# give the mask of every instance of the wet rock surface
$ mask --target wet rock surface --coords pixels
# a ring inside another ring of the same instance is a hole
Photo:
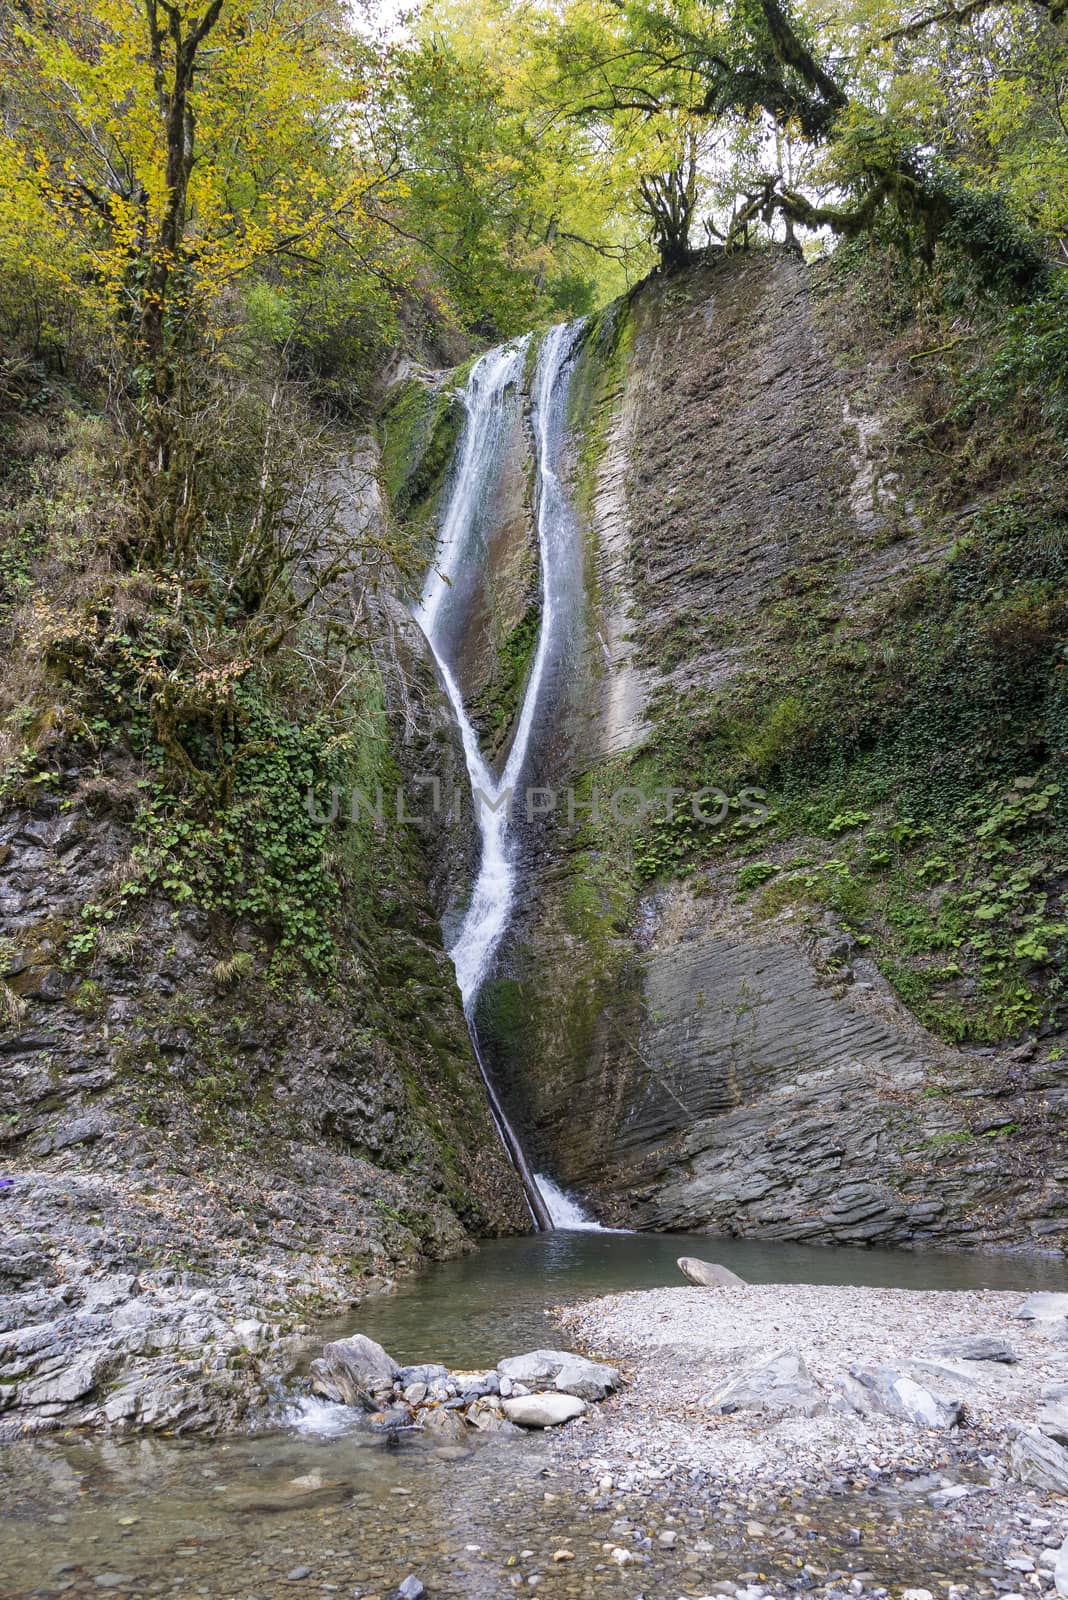
[[[489,1115],[427,886],[413,867],[399,912],[375,948],[397,988],[415,986],[419,1004],[371,1014],[364,958],[343,958],[337,1000],[267,982],[257,930],[238,926],[224,949],[207,913],[151,899],[139,907],[135,925],[109,924],[90,957],[73,959],[68,942],[126,869],[139,773],[116,754],[91,773],[61,759],[29,808],[9,808],[0,818],[0,973],[12,998],[0,1035],[0,1437],[85,1425],[114,1429],[227,1427],[263,1398],[281,1340],[308,1314],[350,1305],[401,1268],[471,1249],[473,1233],[526,1226],[522,1198]],[[405,676],[409,725],[416,730],[440,712],[434,679],[419,685]],[[360,908],[346,903],[342,918],[354,949]]]
[[[737,902],[734,867],[715,865],[685,882],[667,862],[645,890],[586,848],[583,833],[561,817],[541,838],[505,955],[498,993],[485,997],[485,1034],[508,1102],[545,1169],[603,1220],[622,1225],[853,1245],[942,1243],[1062,1249],[1068,1234],[1057,1119],[1068,1104],[1068,1063],[1017,1051],[955,1050],[918,1027],[849,931],[831,919],[814,931],[790,911],[768,922]],[[587,500],[592,551],[574,675],[544,781],[609,796],[620,778],[611,762],[671,736],[673,708],[693,685],[711,693],[760,664],[761,617],[797,597],[812,572],[842,571],[842,615],[933,559],[904,501],[889,397],[869,367],[862,392],[831,355],[813,276],[791,256],[774,251],[702,266],[680,279],[649,282],[597,328],[578,370],[572,478]],[[592,485],[583,480],[582,451],[598,458]],[[985,1137],[1000,1125],[1014,1137]]]
[[[622,1381],[619,1370],[570,1351],[540,1349],[504,1359],[488,1371],[451,1371],[441,1363],[399,1366],[380,1345],[362,1334],[329,1343],[308,1369],[312,1394],[352,1410],[351,1422],[391,1436],[416,1429],[449,1435],[462,1442],[468,1428],[484,1432],[552,1428],[584,1416],[590,1403],[603,1401]]]

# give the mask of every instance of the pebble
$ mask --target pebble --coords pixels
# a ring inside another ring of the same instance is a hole
[[[311,1569],[309,1566],[296,1566],[289,1571],[286,1575],[286,1581],[291,1582],[303,1581],[311,1575]]]

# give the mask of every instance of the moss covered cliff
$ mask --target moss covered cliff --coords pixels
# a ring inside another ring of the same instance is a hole
[[[1064,1057],[1066,916],[1066,484],[1061,446],[1039,411],[1019,396],[998,412],[982,401],[984,362],[883,258],[846,255],[812,268],[775,250],[715,260],[648,283],[589,323],[571,386],[571,488],[588,527],[585,654],[556,756],[556,782],[600,809],[569,828],[562,807],[540,843],[518,924],[482,1008],[495,1067],[543,1165],[615,1220],[851,1242],[985,1241],[1062,1247],[1068,1227],[1060,1143],[1068,1080]]]
[[[121,443],[82,394],[27,365],[8,371],[4,420],[0,634],[4,755],[0,840],[3,1210],[12,1251],[0,1268],[0,1330],[48,1324],[49,1340],[20,1354],[2,1405],[8,1433],[82,1422],[166,1426],[230,1421],[256,1394],[240,1324],[261,1323],[260,1346],[310,1312],[347,1305],[396,1269],[470,1248],[474,1236],[525,1226],[526,1212],[485,1102],[431,895],[437,856],[424,831],[398,817],[396,795],[418,771],[449,779],[457,756],[416,631],[384,590],[405,550],[381,520],[375,454],[333,433],[270,539],[237,489],[250,465],[230,436],[219,443],[237,453],[204,526],[195,568],[173,569],[122,552],[128,513],[115,464]],[[96,1301],[153,1312],[161,1326],[146,1342],[141,1325],[89,1314]]]

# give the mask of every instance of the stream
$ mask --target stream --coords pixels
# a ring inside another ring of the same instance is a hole
[[[172,1596],[177,1600],[268,1600],[305,1594],[387,1599],[408,1574],[420,1576],[431,1600],[486,1600],[524,1588],[560,1600],[597,1595],[666,1600],[692,1595],[744,1566],[744,1513],[702,1481],[627,1494],[607,1493],[555,1463],[553,1439],[545,1435],[477,1437],[465,1449],[416,1438],[391,1450],[379,1439],[339,1426],[338,1409],[290,1398],[263,1432],[216,1440],[133,1437],[105,1440],[52,1438],[8,1445],[0,1453],[0,1594],[7,1600],[66,1595],[75,1600]],[[857,1283],[911,1287],[1065,1288],[1068,1269],[1061,1261],[1012,1256],[829,1250],[695,1236],[621,1234],[586,1229],[489,1242],[469,1257],[436,1266],[318,1330],[308,1357],[328,1338],[360,1330],[381,1341],[400,1361],[419,1358],[472,1366],[558,1339],[545,1308],[606,1291],[679,1283],[676,1256],[693,1252],[720,1260],[754,1281]],[[915,1548],[929,1575],[940,1569],[939,1515],[905,1491],[804,1505],[811,1561],[841,1561],[842,1524],[872,1524],[858,1562],[889,1577],[906,1548]],[[621,1518],[654,1543],[640,1571],[615,1567],[602,1547],[618,1541]],[[660,1550],[654,1535],[666,1525],[682,1527],[689,1539],[684,1550]],[[765,1518],[783,1509],[765,1505],[756,1508]],[[575,1561],[553,1561],[562,1549]]]

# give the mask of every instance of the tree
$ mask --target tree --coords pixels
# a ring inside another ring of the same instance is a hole
[[[394,53],[394,73],[372,108],[381,144],[402,174],[405,196],[397,214],[428,256],[430,269],[442,280],[461,320],[486,337],[521,332],[546,311],[578,312],[625,285],[617,264],[632,254],[620,238],[624,192],[617,158],[600,129],[589,129],[559,115],[548,89],[554,67],[550,13],[488,0],[441,0],[423,10],[408,45]]]
[[[684,117],[744,130],[759,122],[769,134],[804,140],[822,155],[817,193],[792,187],[775,164],[758,173],[736,214],[736,231],[773,220],[850,237],[872,228],[885,213],[892,212],[915,250],[928,260],[941,239],[969,258],[983,282],[1016,297],[1032,292],[1043,282],[1045,266],[1040,249],[997,194],[974,192],[951,164],[933,153],[922,129],[896,117],[887,96],[894,77],[894,61],[872,55],[860,17],[848,15],[841,26],[816,28],[783,0],[675,0],[654,7],[640,1],[578,0],[561,53],[565,113],[585,122],[639,115],[651,120]]]
[[[180,550],[189,530],[188,475],[173,460],[183,361],[221,338],[228,295],[268,265],[278,278],[315,268],[354,224],[372,233],[367,202],[388,184],[388,175],[360,158],[354,136],[355,110],[365,92],[358,51],[338,9],[296,0],[237,5],[233,0],[61,0],[28,0],[2,15],[3,56],[8,72],[0,147],[0,271],[36,275],[81,298],[114,341],[119,389],[129,403],[138,444],[137,479],[153,538]]]

